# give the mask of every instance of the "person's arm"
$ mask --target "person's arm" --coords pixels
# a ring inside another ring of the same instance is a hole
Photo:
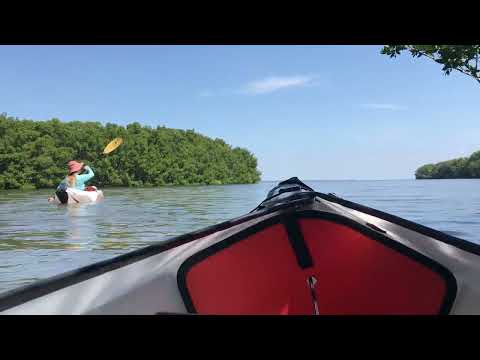
[[[86,182],[92,178],[94,177],[94,173],[92,169],[88,166],[85,166],[84,168],[87,172],[83,174],[79,175],[76,176],[77,180],[77,182],[85,183]]]

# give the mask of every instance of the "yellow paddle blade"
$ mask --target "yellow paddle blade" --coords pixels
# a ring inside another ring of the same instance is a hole
[[[113,139],[105,148],[103,152],[103,154],[107,154],[113,151],[117,148],[123,143],[123,139],[118,137],[118,138]]]

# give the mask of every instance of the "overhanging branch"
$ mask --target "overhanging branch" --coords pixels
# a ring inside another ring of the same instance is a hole
[[[437,60],[434,56],[429,54],[425,52],[414,48],[414,47],[407,45],[407,49],[411,52],[416,52],[422,55],[435,61]],[[475,74],[472,74],[471,72],[464,70],[460,68],[453,68],[451,69],[456,70],[466,75],[471,77],[477,81],[479,84],[480,82],[480,77]],[[476,64],[475,68],[478,69],[478,59],[479,55],[477,53],[476,58]]]

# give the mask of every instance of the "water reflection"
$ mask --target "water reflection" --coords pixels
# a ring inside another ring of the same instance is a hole
[[[87,221],[83,218],[88,216],[87,208],[92,208],[85,204],[72,204],[74,205],[63,206],[66,210],[67,214],[67,239],[74,241],[80,241],[83,239],[90,239],[96,236],[95,232]]]

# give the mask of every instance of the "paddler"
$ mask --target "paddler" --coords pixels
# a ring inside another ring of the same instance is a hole
[[[64,190],[67,188],[73,188],[79,190],[85,190],[85,183],[94,177],[94,173],[92,169],[87,165],[82,162],[78,162],[73,160],[68,163],[69,173],[56,189],[59,190]],[[83,171],[82,175],[80,173]]]
[[[79,190],[85,190],[85,183],[94,177],[94,173],[92,169],[87,165],[82,162],[78,162],[73,160],[68,162],[68,174],[62,181],[57,188],[56,193],[57,196],[63,204],[62,199],[68,199],[68,195],[66,191],[67,188],[71,188]],[[47,200],[51,201],[54,199],[50,198]]]

